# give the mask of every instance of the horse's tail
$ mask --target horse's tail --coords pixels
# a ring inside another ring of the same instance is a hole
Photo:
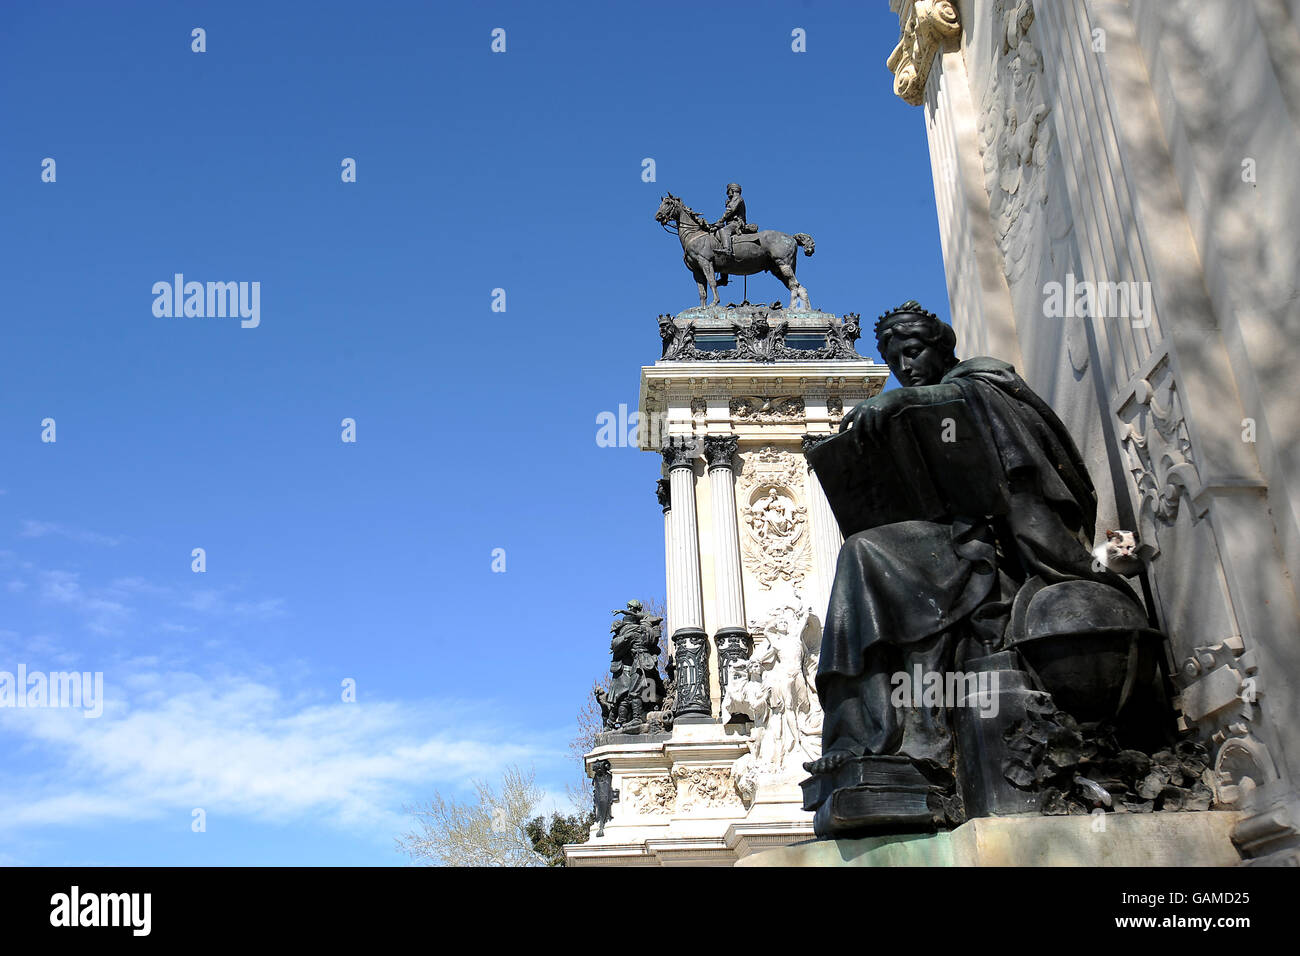
[[[802,233],[795,233],[792,237],[796,242],[798,247],[803,247],[805,256],[812,256],[815,250],[815,244],[812,236]]]

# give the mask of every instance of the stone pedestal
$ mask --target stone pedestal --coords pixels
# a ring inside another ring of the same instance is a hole
[[[1152,814],[1106,814],[1103,819],[1093,816],[1041,816],[1037,814],[972,820],[953,830],[933,834],[809,841],[750,855],[739,861],[738,866],[774,867],[985,866],[1038,867],[1042,866],[1135,867],[1234,866],[1241,861],[1230,835],[1242,814],[1235,812],[1172,812]]]

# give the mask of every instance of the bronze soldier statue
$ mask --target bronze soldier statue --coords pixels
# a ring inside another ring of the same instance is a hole
[[[664,687],[657,667],[660,650],[658,642],[662,618],[645,611],[641,602],[629,601],[627,608],[613,611],[614,615],[623,615],[622,620],[616,619],[611,626],[613,637],[611,643],[611,689],[606,700],[610,709],[605,719],[606,729],[613,729],[642,724],[646,716],[663,699]]]
[[[741,185],[732,182],[726,187],[727,198],[722,217],[712,226],[728,259],[733,257],[733,239],[736,234],[756,233],[758,228],[747,223],[745,202],[742,196]],[[728,273],[720,271],[717,285],[728,285]]]

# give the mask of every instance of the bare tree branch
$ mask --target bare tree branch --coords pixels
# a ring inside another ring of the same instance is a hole
[[[546,862],[534,850],[525,828],[543,797],[543,792],[535,783],[535,773],[531,771],[526,775],[515,766],[505,770],[499,795],[487,782],[475,781],[476,798],[474,802],[459,803],[436,793],[428,805],[403,808],[416,817],[418,827],[397,839],[398,849],[408,855],[414,864],[453,866],[541,866]]]

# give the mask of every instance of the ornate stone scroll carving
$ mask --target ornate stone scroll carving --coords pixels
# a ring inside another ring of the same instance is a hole
[[[1234,636],[1214,645],[1199,647],[1180,664],[1178,679],[1181,689],[1178,701],[1183,725],[1193,725],[1208,738],[1213,752],[1213,786],[1217,806],[1238,806],[1251,791],[1278,777],[1275,765],[1265,746],[1252,732],[1260,713],[1258,702],[1264,693],[1258,685],[1257,667],[1253,654],[1245,651],[1242,637]]]
[[[738,804],[739,800],[729,767],[691,767],[677,766],[672,769],[672,777],[676,785],[676,805],[679,813],[698,808],[712,808]]]
[[[743,563],[765,590],[778,580],[796,583],[803,580],[810,566],[810,539],[807,516],[805,477],[801,459],[791,452],[768,445],[746,455],[737,489]]]
[[[1195,462],[1176,384],[1167,366],[1162,364],[1160,373],[1138,382],[1134,391],[1135,410],[1132,419],[1121,433],[1122,444],[1139,497],[1138,528],[1139,551],[1147,560],[1159,553],[1159,530],[1170,525],[1176,520],[1182,498],[1186,496],[1195,499],[1202,487]],[[1202,507],[1194,515],[1199,518],[1206,511]]]
[[[661,359],[668,360],[690,359],[702,355],[694,344],[695,334],[694,323],[688,322],[683,325],[678,325],[671,315],[661,314],[658,318],[659,330],[662,342]]]
[[[958,36],[962,28],[954,0],[915,0],[902,20],[902,30],[899,42],[888,58],[885,66],[894,74],[894,92],[910,105],[921,105],[924,99],[924,91],[934,59],[945,42]]]
[[[697,325],[692,318],[680,323],[666,313],[658,317],[662,348],[661,359],[669,361],[705,361],[738,360],[768,363],[781,361],[868,360],[857,352],[854,344],[860,336],[860,315],[847,313],[841,321],[826,313],[826,327],[817,331],[824,337],[824,344],[815,348],[796,348],[786,344],[786,336],[791,333],[790,322],[784,319],[770,320],[771,312],[781,312],[776,308],[747,305],[726,311],[749,321],[732,321],[728,332],[735,338],[735,348],[714,350],[700,349],[696,344]]]
[[[860,335],[860,314],[852,313],[845,315],[840,325],[832,324],[825,333],[825,345],[817,351],[820,358],[835,360],[859,360],[863,357],[856,352],[855,344]]]
[[[803,420],[805,412],[804,400],[798,396],[763,397],[759,396],[737,396],[730,400],[730,412],[733,419],[763,422],[798,422]]]
[[[667,815],[675,810],[677,792],[673,779],[666,775],[656,776],[639,776],[625,778],[622,790],[626,791],[632,813],[636,815]]]

